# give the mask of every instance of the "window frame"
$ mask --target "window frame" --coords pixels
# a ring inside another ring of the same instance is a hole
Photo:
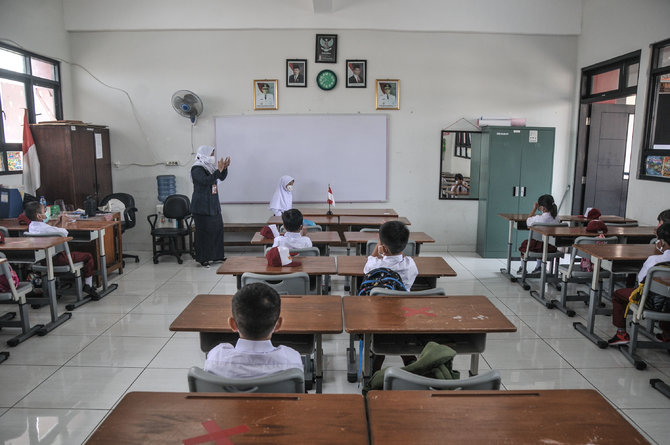
[[[34,87],[40,87],[49,88],[54,91],[54,100],[56,120],[63,120],[63,114],[61,84],[60,62],[56,60],[9,45],[0,42],[0,48],[20,54],[23,58],[25,72],[21,73],[0,68],[0,78],[23,83],[26,102],[26,107],[28,111],[28,119],[30,124],[36,123],[35,106],[35,99],[33,91]],[[18,174],[22,174],[23,170],[8,171],[7,152],[14,151],[22,151],[22,143],[9,143],[5,142],[4,124],[4,119],[0,119],[0,156],[5,170],[0,172],[0,176]],[[46,79],[32,75],[32,68],[31,59],[37,59],[54,65],[54,74],[55,80]],[[0,113],[2,113],[2,104],[0,100]]]
[[[662,68],[658,66],[659,62],[658,58],[660,50],[670,46],[670,38],[651,45],[650,64],[648,80],[644,126],[644,136],[640,152],[638,173],[637,178],[641,180],[666,182],[670,182],[670,177],[650,175],[646,173],[646,161],[647,157],[652,155],[665,157],[670,156],[670,149],[654,149],[653,144],[654,128],[656,124],[656,108],[658,100],[658,96],[656,86],[662,75],[670,74],[670,65]]]
[[[639,67],[641,51],[638,50],[582,69],[580,88],[580,103],[584,104],[598,102],[637,94],[637,89],[639,82]],[[594,76],[611,71],[619,68],[619,84],[617,89],[599,93],[591,94],[592,81]],[[626,87],[626,78],[629,66],[635,65],[638,64],[638,80],[634,86]]]

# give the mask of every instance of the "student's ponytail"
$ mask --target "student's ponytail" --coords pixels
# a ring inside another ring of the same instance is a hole
[[[540,196],[538,200],[538,204],[548,210],[553,218],[556,218],[558,211],[557,207],[552,196],[548,194]]]

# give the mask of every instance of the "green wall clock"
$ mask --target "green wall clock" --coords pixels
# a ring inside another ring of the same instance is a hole
[[[337,77],[335,73],[331,70],[326,69],[319,72],[316,79],[318,87],[327,91],[332,89],[336,86],[337,82]]]

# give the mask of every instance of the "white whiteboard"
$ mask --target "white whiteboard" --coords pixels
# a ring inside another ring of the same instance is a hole
[[[383,114],[334,115],[273,115],[216,117],[215,124],[217,158],[231,156],[231,163],[226,180],[219,183],[219,194],[221,203],[269,203],[282,175],[289,175],[295,178],[294,203],[321,202],[326,204],[328,183],[332,188],[336,202],[379,202],[387,200],[387,116]]]

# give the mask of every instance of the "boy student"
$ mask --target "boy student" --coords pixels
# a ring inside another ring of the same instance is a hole
[[[312,247],[312,242],[310,238],[304,235],[307,229],[303,227],[303,215],[298,209],[291,209],[282,213],[282,220],[286,233],[282,236],[275,237],[272,247],[277,247],[284,246],[290,249],[297,249],[309,247]]]
[[[214,374],[229,378],[252,378],[264,376],[288,369],[294,368],[303,369],[303,364],[300,354],[292,348],[282,345],[275,347],[270,340],[273,332],[280,328],[282,321],[280,314],[281,302],[279,294],[271,287],[263,283],[253,283],[242,287],[232,298],[232,316],[228,320],[230,326],[234,331],[238,332],[240,337],[234,347],[227,343],[222,343],[214,347],[207,355],[204,369]]]
[[[410,290],[418,274],[418,270],[413,259],[404,255],[403,252],[409,240],[409,231],[403,223],[398,221],[388,221],[381,226],[379,232],[379,241],[372,253],[368,258],[364,268],[364,273],[368,273],[373,270],[379,268],[387,268],[393,270],[399,274],[406,289]]]
[[[53,224],[48,224],[49,219],[45,212],[44,207],[37,200],[26,204],[24,211],[27,218],[31,221],[28,227],[28,234],[37,234],[58,233],[64,236],[68,236],[68,230],[56,226],[62,225],[62,214]],[[92,297],[97,298],[99,296],[93,285],[92,279],[94,272],[94,261],[91,253],[83,252],[71,251],[71,256],[73,263],[83,262],[82,274],[84,278],[84,284],[83,291]],[[68,265],[68,259],[65,252],[61,252],[53,258],[53,265]]]

